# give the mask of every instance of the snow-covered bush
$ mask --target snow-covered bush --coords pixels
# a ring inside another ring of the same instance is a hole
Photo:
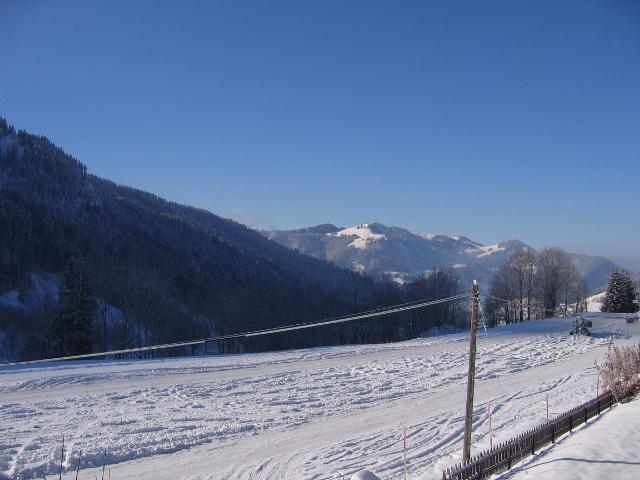
[[[616,399],[620,400],[636,392],[640,389],[640,343],[628,346],[620,347],[614,345],[609,350],[603,364],[598,367],[599,374],[605,387],[613,392]]]

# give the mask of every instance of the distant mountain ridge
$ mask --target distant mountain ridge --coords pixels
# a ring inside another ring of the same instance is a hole
[[[485,245],[463,236],[423,233],[416,233],[400,227],[390,227],[374,221],[346,228],[337,227],[329,223],[295,230],[273,231],[262,231],[266,237],[292,249],[317,258],[331,261],[343,267],[361,269],[373,275],[389,275],[400,283],[438,267],[451,267],[456,269],[463,281],[477,280],[488,285],[495,270],[510,256],[517,251],[535,249],[518,240],[511,240]],[[614,264],[606,258],[572,254],[572,258],[586,278],[591,288],[600,287],[605,281]]]

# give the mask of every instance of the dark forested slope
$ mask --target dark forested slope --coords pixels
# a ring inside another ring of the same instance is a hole
[[[86,264],[92,292],[98,303],[96,323],[101,331],[96,334],[94,348],[130,346],[183,339],[201,335],[249,330],[350,312],[397,300],[400,294],[394,286],[377,284],[366,277],[290,250],[237,223],[201,210],[166,201],[155,195],[117,184],[88,173],[86,166],[43,137],[15,130],[0,118],[0,294],[19,291],[18,299],[34,285],[34,274],[56,279],[68,263],[79,258]],[[4,345],[12,345],[12,356],[29,357],[44,354],[49,347],[46,334],[50,319],[55,313],[55,298],[41,299],[27,309],[13,309],[0,305],[0,319]],[[276,348],[294,342],[296,346],[351,341],[343,330],[325,329],[312,335],[295,334],[261,340],[260,345],[247,346],[254,349]]]

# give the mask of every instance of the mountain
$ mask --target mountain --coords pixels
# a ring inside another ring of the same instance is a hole
[[[484,245],[463,236],[453,236],[411,232],[403,228],[387,226],[377,222],[370,222],[347,228],[339,228],[329,224],[289,231],[262,231],[263,235],[289,248],[317,258],[327,260],[344,267],[363,270],[373,275],[389,275],[400,283],[437,267],[451,267],[456,269],[463,282],[469,283],[476,278],[481,284],[488,285],[494,272],[509,256],[520,250],[533,249],[519,240],[509,240],[490,245]],[[603,285],[614,264],[606,258],[572,254],[573,260],[587,279],[590,288],[595,289]]]
[[[266,237],[292,249],[320,259],[328,260],[346,268],[360,268],[373,275],[388,274],[401,283],[411,278],[438,267],[450,266],[456,269],[465,281],[470,281],[474,278],[485,284],[490,280],[493,270],[501,265],[505,259],[516,251],[531,248],[516,239],[491,245],[483,245],[462,236],[437,235],[424,233],[414,233],[400,227],[389,227],[377,222],[370,222],[347,228],[339,228],[329,224],[290,231],[263,231]]]
[[[613,269],[617,266],[614,262],[606,258],[598,256],[592,256],[581,254],[570,254],[573,261],[577,266],[580,272],[585,276],[588,285],[592,291],[601,291],[605,289],[609,275]]]
[[[16,130],[0,118],[0,322],[0,351],[5,344],[4,357],[19,358],[42,356],[50,351],[47,329],[55,312],[61,272],[70,261],[78,258],[86,263],[93,293],[98,303],[96,342],[95,349],[133,346],[264,328],[352,312],[356,309],[377,307],[381,287],[389,294],[389,286],[381,286],[371,279],[334,265],[290,250],[249,228],[206,211],[167,201],[155,195],[111,182],[88,173],[86,166],[43,137]],[[235,348],[269,349],[284,344],[301,346],[324,343],[320,335],[271,336],[259,345],[231,345]],[[346,336],[332,335],[330,328],[325,330],[331,343],[351,340]],[[330,225],[316,231],[331,231]]]

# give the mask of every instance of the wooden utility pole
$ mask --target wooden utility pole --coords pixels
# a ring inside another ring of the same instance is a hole
[[[470,333],[470,339],[469,362],[467,392],[465,426],[463,452],[463,461],[467,463],[470,459],[473,407],[475,374],[476,346],[476,338],[478,319],[478,308],[479,294],[478,283],[474,279],[472,290],[471,328]]]

